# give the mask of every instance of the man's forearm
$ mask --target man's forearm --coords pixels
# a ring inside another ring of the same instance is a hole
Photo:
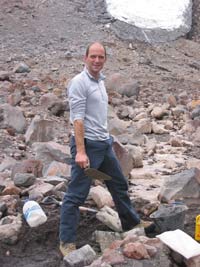
[[[75,136],[76,148],[77,152],[75,157],[75,161],[81,168],[85,168],[89,166],[90,165],[88,157],[86,153],[85,145],[84,140],[84,124],[82,120],[78,120],[74,121],[74,132]]]
[[[83,120],[75,120],[74,123],[74,130],[75,138],[77,153],[85,153],[84,135],[84,125]]]

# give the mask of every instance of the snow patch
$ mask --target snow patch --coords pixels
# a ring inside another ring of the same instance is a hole
[[[107,11],[115,18],[141,28],[151,29],[158,28],[169,30],[176,29],[185,24],[184,19],[184,14],[186,10],[190,3],[190,0],[130,0],[106,0],[107,6]]]

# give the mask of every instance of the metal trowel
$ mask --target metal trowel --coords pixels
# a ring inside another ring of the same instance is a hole
[[[93,179],[100,180],[111,180],[112,178],[112,177],[106,174],[105,173],[93,168],[88,167],[84,169],[84,171],[85,175],[86,175],[91,178]]]
[[[100,180],[111,180],[112,178],[112,177],[106,174],[105,173],[93,168],[91,168],[90,169],[89,164],[84,170],[85,175],[93,179]],[[66,161],[65,162],[70,165],[71,165],[71,160],[72,159],[68,158],[64,160]]]

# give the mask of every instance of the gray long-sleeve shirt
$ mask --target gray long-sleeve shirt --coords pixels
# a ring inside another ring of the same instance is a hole
[[[78,119],[83,119],[84,123],[85,138],[92,140],[105,140],[109,138],[109,134],[107,128],[107,120],[108,98],[107,93],[104,84],[104,76],[101,74],[99,79],[97,80],[92,77],[85,67],[82,72],[74,77],[71,81],[68,88],[68,94],[70,110],[70,119],[72,123]]]

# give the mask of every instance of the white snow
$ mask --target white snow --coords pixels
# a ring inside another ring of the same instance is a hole
[[[141,28],[145,28],[150,29],[159,28],[169,30],[177,29],[184,24],[184,14],[191,0],[106,0],[107,6],[107,11],[115,18]]]

